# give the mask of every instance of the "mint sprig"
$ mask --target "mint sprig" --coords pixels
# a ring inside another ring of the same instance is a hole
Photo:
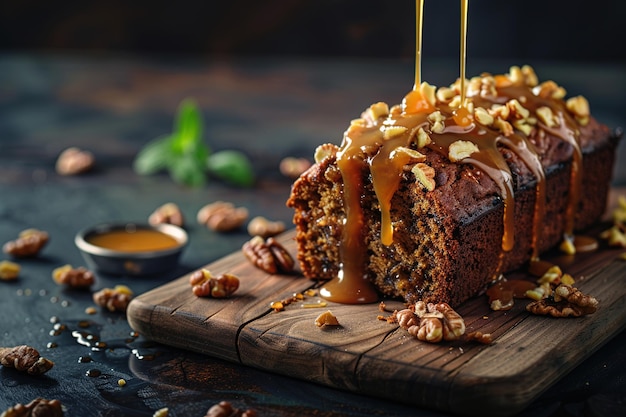
[[[178,108],[172,133],[155,139],[143,147],[135,158],[133,165],[135,172],[141,175],[151,175],[164,170],[168,171],[172,179],[178,183],[194,187],[202,186],[206,183],[207,175],[211,175],[233,185],[248,187],[253,185],[255,179],[252,166],[246,155],[241,152],[233,150],[225,150],[211,154],[210,148],[203,140],[203,123],[201,113],[195,102],[190,99],[184,99]]]

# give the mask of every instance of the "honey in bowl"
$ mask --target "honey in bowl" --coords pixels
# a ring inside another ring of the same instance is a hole
[[[89,266],[103,272],[119,275],[146,275],[166,272],[175,268],[178,264],[178,260],[188,241],[187,233],[181,228],[170,224],[163,224],[156,226],[128,223],[130,224],[110,224],[100,225],[83,230],[76,235],[75,242]]]
[[[86,236],[85,240],[90,244],[107,249],[123,252],[141,252],[158,251],[170,249],[180,246],[180,242],[175,238],[168,234],[156,229],[146,228],[139,228],[130,226],[122,229],[114,229]]]

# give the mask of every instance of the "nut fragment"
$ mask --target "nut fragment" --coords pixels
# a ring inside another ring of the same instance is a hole
[[[208,270],[204,268],[193,272],[189,278],[189,282],[192,287],[192,291],[197,297],[228,298],[239,288],[239,279],[234,275],[226,273],[216,277]]]
[[[433,343],[437,343],[443,340],[449,341],[458,340],[465,332],[465,323],[462,317],[446,303],[425,303],[419,300],[412,308],[396,311],[392,316],[392,322],[398,323],[400,327],[408,331],[408,333],[420,340]]]
[[[83,267],[74,268],[68,264],[54,269],[52,273],[52,277],[55,282],[60,285],[66,285],[71,288],[87,288],[94,284],[95,278],[93,272]]]
[[[212,406],[206,413],[204,417],[257,417],[257,412],[252,409],[243,410],[233,407],[231,403],[227,401],[221,401],[221,402]]]
[[[595,313],[599,304],[598,300],[591,296],[583,293],[578,289],[568,285],[560,284],[554,291],[553,296],[532,302],[526,306],[526,310],[537,315],[549,315],[555,317],[579,317],[585,315]]]
[[[315,320],[315,323],[317,327],[335,326],[339,326],[340,325],[338,320],[336,316],[329,310],[327,310],[319,315]]]
[[[29,257],[36,256],[48,242],[49,237],[47,232],[34,229],[26,229],[20,233],[16,240],[5,243],[3,247],[4,252],[15,257]]]
[[[61,175],[65,175],[67,176],[80,174],[89,171],[94,166],[95,158],[91,152],[82,150],[76,147],[70,147],[62,152],[59,156],[56,162],[56,171]]]
[[[209,204],[208,204],[201,208],[197,214],[197,219],[198,223],[205,225],[210,229],[217,232],[227,232],[237,229],[245,223],[248,217],[248,210],[243,207],[235,207],[232,203],[219,201]]]
[[[536,111],[537,116],[541,122],[550,128],[557,126],[558,122],[552,111],[550,107],[546,106],[538,107]]]
[[[285,224],[280,221],[271,221],[266,218],[262,216],[257,216],[252,219],[248,224],[247,229],[248,233],[252,236],[260,236],[264,238],[275,236],[285,231]]]
[[[275,274],[279,272],[289,273],[293,271],[295,264],[293,258],[285,248],[275,239],[271,237],[265,240],[260,236],[256,236],[242,245],[242,252],[250,262],[258,268],[270,274]]]
[[[471,156],[474,152],[478,152],[479,150],[478,146],[472,142],[462,140],[458,140],[449,145],[449,149],[448,156],[451,162],[458,162],[462,160]]]
[[[2,413],[0,417],[62,417],[64,414],[60,400],[49,400],[42,398],[37,398],[25,405],[19,403],[9,408]]]
[[[489,126],[493,124],[494,120],[494,118],[485,108],[481,107],[477,107],[474,111],[474,116],[477,121],[481,124],[487,126]]]
[[[168,202],[157,208],[149,217],[148,221],[150,225],[155,226],[162,224],[172,224],[180,227],[184,227],[184,217],[178,205],[172,202]]]
[[[392,126],[385,126],[382,128],[383,134],[383,139],[385,140],[389,140],[393,138],[401,135],[407,132],[408,128],[404,126],[394,125]]]
[[[93,301],[98,305],[102,307],[106,307],[109,311],[114,312],[116,311],[121,312],[125,312],[133,296],[133,292],[125,285],[116,285],[113,289],[109,288],[105,288],[93,294]]]
[[[493,341],[492,335],[489,333],[483,333],[479,331],[475,331],[466,334],[466,339],[469,341],[475,341],[482,344],[491,344]]]
[[[289,157],[285,157],[280,161],[279,168],[281,174],[289,178],[293,179],[297,178],[308,169],[311,167],[311,163],[308,159],[304,158]]]
[[[436,185],[435,178],[435,170],[430,166],[424,163],[416,163],[411,170],[413,173],[417,181],[422,184],[423,187],[427,189],[427,191],[433,191]]]
[[[53,367],[54,363],[47,359],[42,357],[36,349],[27,345],[20,345],[22,346],[10,347],[0,347],[0,365],[7,367],[14,368],[18,371],[25,372],[31,375],[41,375],[45,373]]]
[[[386,117],[389,113],[389,107],[387,103],[382,102],[378,102],[373,104],[363,113],[362,117],[368,121],[368,122],[373,123],[377,121],[380,117]]]
[[[336,145],[327,143],[317,147],[314,154],[314,159],[316,163],[319,163],[326,158],[329,157],[335,156],[339,149]]]
[[[445,118],[440,111],[438,110],[431,113],[427,116],[427,120],[431,122],[430,129],[433,133],[442,133],[445,127]]]
[[[0,280],[9,281],[17,279],[19,275],[21,269],[19,264],[4,260],[0,262]]]
[[[578,122],[583,126],[587,125],[589,121],[590,111],[589,104],[586,98],[580,95],[578,96],[569,98],[566,102],[566,107],[575,117]]]

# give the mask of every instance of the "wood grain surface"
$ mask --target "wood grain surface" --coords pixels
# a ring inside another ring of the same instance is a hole
[[[329,386],[406,403],[464,415],[512,415],[517,413],[626,326],[626,262],[617,258],[622,251],[603,247],[598,251],[557,260],[564,270],[576,278],[576,287],[598,299],[601,304],[597,312],[587,317],[560,319],[531,315],[525,311],[526,300],[518,300],[511,310],[498,312],[489,310],[486,295],[471,299],[457,309],[466,321],[467,332],[478,331],[493,334],[494,344],[486,345],[465,341],[431,344],[418,341],[396,325],[377,319],[380,314],[378,304],[360,305],[345,305],[330,303],[324,308],[306,308],[302,306],[324,300],[314,295],[288,305],[284,311],[274,312],[269,304],[314,287],[316,283],[299,275],[269,275],[251,265],[239,251],[206,266],[215,274],[230,272],[241,278],[241,286],[232,298],[219,300],[194,297],[186,275],[141,295],[131,302],[127,315],[130,325],[145,336],[158,342]],[[316,317],[328,308],[340,321],[339,327],[318,328],[314,323]],[[295,253],[292,230],[280,237],[286,248]],[[402,309],[403,303],[385,299],[388,309]],[[509,275],[509,279],[531,279],[522,272]]]

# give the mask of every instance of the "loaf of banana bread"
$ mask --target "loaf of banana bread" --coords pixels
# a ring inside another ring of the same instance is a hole
[[[305,277],[329,281],[321,294],[334,301],[355,303],[375,301],[380,293],[407,301],[446,302],[454,306],[483,291],[487,285],[504,273],[540,259],[542,253],[560,243],[575,249],[575,232],[591,225],[604,213],[611,180],[616,146],[620,136],[591,117],[587,100],[581,96],[566,99],[566,90],[551,81],[539,83],[532,67],[512,67],[508,74],[497,75],[483,74],[469,80],[462,95],[460,82],[438,89],[425,83],[415,87],[400,105],[373,104],[347,128],[340,146],[325,144],[316,149],[315,164],[295,181],[287,205],[294,209],[298,258]]]

